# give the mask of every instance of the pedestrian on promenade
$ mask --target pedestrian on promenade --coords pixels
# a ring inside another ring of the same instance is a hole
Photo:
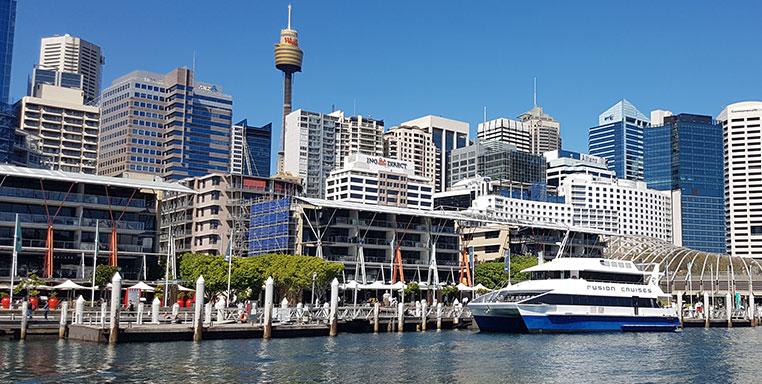
[[[47,321],[48,317],[49,311],[49,300],[46,300],[45,304],[43,310],[44,308],[44,317]]]

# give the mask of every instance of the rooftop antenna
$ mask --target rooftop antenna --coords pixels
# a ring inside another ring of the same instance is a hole
[[[535,109],[537,106],[537,79],[538,78],[534,77],[533,97],[533,105]]]
[[[291,30],[291,15],[292,7],[290,3],[288,6],[288,22],[287,29]]]
[[[194,50],[193,53],[192,66],[192,70],[195,76],[196,68],[196,50]]]

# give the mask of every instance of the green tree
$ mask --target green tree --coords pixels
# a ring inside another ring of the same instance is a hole
[[[105,290],[106,285],[111,282],[114,275],[119,270],[118,267],[102,264],[96,266],[95,273],[95,284]]]
[[[504,270],[504,261],[496,261],[478,263],[475,268],[475,284],[481,283],[486,287],[492,289],[502,288],[508,281],[508,274]],[[515,283],[529,278],[528,274],[521,271],[537,264],[536,257],[529,255],[513,255],[511,259],[510,271],[511,283]]]

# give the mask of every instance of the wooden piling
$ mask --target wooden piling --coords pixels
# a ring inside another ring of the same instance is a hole
[[[703,309],[705,320],[705,328],[709,328],[710,326],[710,321],[711,311],[709,305],[709,296],[708,292],[704,292],[703,303]]]
[[[109,343],[110,344],[117,344],[119,325],[119,311],[121,295],[121,286],[122,278],[118,272],[114,274],[112,281],[111,303],[110,314]]]
[[[272,321],[274,285],[274,281],[272,277],[268,277],[265,283],[265,299],[263,319],[263,338],[267,339],[271,338],[272,334]]]
[[[196,281],[196,287],[194,305],[195,305],[194,312],[194,326],[193,341],[198,342],[202,340],[203,328],[203,322],[202,318],[204,303],[204,299],[205,281],[202,274]]]
[[[426,332],[427,328],[427,321],[428,317],[427,313],[428,309],[428,304],[426,300],[422,300],[421,305],[421,330]]]
[[[20,340],[25,340],[27,331],[28,323],[28,318],[29,304],[25,299],[23,302],[22,300],[21,311],[21,319],[20,336]]]
[[[437,303],[436,308],[437,328],[438,331],[442,329],[442,303]]]
[[[373,332],[378,334],[379,330],[379,321],[380,303],[376,302],[374,305],[373,318]]]
[[[329,322],[330,326],[329,331],[329,336],[336,336],[338,328],[338,293],[339,283],[337,278],[334,278],[331,283],[330,310],[330,317]]]

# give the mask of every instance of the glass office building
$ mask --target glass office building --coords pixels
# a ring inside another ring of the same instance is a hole
[[[605,158],[609,169],[615,172],[618,178],[639,181],[643,181],[643,129],[649,126],[649,119],[628,101],[623,99],[599,116],[599,125],[589,129],[589,155]]]
[[[12,58],[15,27],[16,5],[16,0],[0,0],[0,163],[8,161],[12,148],[14,140],[14,131],[13,127],[14,117],[13,108],[8,105]]]
[[[260,127],[248,125],[245,119],[236,125],[244,125],[244,138],[246,142],[246,153],[248,160],[243,162],[243,174],[251,176],[270,177],[271,144],[272,136],[272,124],[270,123]]]
[[[723,128],[709,116],[686,114],[665,117],[663,126],[646,128],[644,132],[645,153],[644,176],[649,188],[672,191],[673,207],[674,236],[676,241],[681,241],[684,247],[708,252],[725,253],[724,175],[723,170]]]
[[[519,150],[513,145],[497,140],[490,140],[473,144],[465,147],[452,150],[450,163],[451,179],[449,184],[453,185],[463,179],[480,176],[489,178],[495,187],[513,192],[525,191],[529,192],[531,188],[539,183],[546,184],[546,162],[544,157]]]

